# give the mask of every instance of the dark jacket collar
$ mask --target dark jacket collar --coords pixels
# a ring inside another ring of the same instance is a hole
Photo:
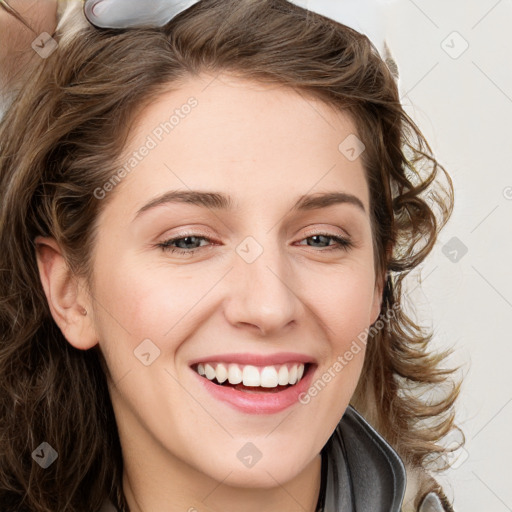
[[[403,463],[398,454],[354,408],[349,405],[335,430],[322,450],[322,481],[317,512],[400,512],[405,493],[406,481],[406,471]]]

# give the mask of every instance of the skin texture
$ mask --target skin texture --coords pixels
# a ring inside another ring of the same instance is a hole
[[[43,32],[53,34],[57,24],[57,0],[8,0],[8,4],[13,8],[27,21],[28,27],[10,14],[0,6],[0,88],[7,87],[15,74],[20,72],[28,62],[28,60],[36,55],[31,46],[32,41]]]
[[[309,355],[318,362],[314,382],[347,350],[356,336],[377,319],[381,303],[382,283],[375,278],[369,205],[369,193],[361,158],[349,162],[337,146],[355,130],[350,118],[287,88],[258,84],[222,75],[213,80],[208,76],[197,77],[167,93],[142,113],[126,151],[127,158],[145,143],[147,136],[193,95],[199,104],[117,185],[99,219],[99,231],[93,253],[94,277],[91,289],[70,276],[58,245],[50,238],[37,238],[40,277],[54,318],[70,344],[84,351],[99,344],[112,375],[111,394],[125,460],[123,484],[131,511],[221,510],[227,512],[314,511],[320,486],[320,452],[345,411],[360,376],[365,353],[362,349],[308,405],[298,403],[280,413],[261,415],[242,413],[204,392],[189,362],[219,353],[270,354],[292,352]],[[177,189],[223,192],[232,196],[235,202],[233,213],[180,203],[157,207],[133,220],[138,209],[163,192]],[[300,213],[291,210],[299,195],[342,191],[359,197],[366,211],[349,203]],[[156,246],[172,237],[192,235],[205,238],[175,247],[200,247],[193,255],[173,255]],[[152,364],[146,367],[134,355],[134,350],[148,337],[161,351]],[[249,265],[235,250],[250,235],[264,251]],[[246,469],[236,454],[249,441],[263,454],[255,466]],[[350,238],[354,245],[351,249],[329,250],[338,243],[330,238],[309,238],[322,233]]]

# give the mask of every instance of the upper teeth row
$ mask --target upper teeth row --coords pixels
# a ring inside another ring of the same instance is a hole
[[[289,369],[287,365],[258,367],[250,365],[240,366],[237,364],[207,363],[197,365],[197,372],[210,380],[216,379],[220,383],[227,381],[231,384],[235,385],[241,383],[246,386],[259,386],[269,388],[277,387],[279,385],[293,385],[300,381],[304,372],[304,364],[298,363],[291,365]]]

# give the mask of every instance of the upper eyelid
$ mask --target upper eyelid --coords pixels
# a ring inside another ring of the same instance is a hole
[[[164,237],[159,243],[161,244],[169,242],[173,242],[185,238],[190,237],[194,237],[202,240],[206,240],[215,244],[219,244],[218,243],[215,238],[209,235],[203,235],[198,232],[184,232],[186,233],[177,234],[172,236]],[[320,230],[320,231],[309,232],[304,234],[298,241],[302,241],[308,238],[315,236],[324,236],[332,238],[339,238],[345,240],[354,245],[356,244],[353,241],[351,236],[347,234],[340,234],[332,233],[326,230],[324,231]]]
[[[312,223],[296,231],[294,237],[299,235],[301,230],[305,230],[304,236],[306,237],[318,234],[327,234],[330,236],[337,236],[341,237],[352,238],[351,230],[341,226],[321,227],[328,225],[324,223]],[[170,235],[162,235],[157,238],[161,239],[163,236],[165,239],[178,238],[185,236],[192,236],[208,238],[211,240],[218,238],[213,232],[203,227],[191,227],[189,228],[183,228],[183,231]],[[233,233],[231,229],[229,229],[229,234]],[[340,230],[340,233],[336,232],[336,229]],[[166,233],[171,230],[166,230]]]

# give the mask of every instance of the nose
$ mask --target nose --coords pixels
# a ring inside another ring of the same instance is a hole
[[[257,332],[263,336],[277,335],[298,320],[299,316],[303,317],[303,305],[297,294],[300,286],[287,259],[289,257],[283,247],[278,247],[277,243],[267,244],[260,244],[250,236],[247,246],[242,243],[234,257],[234,267],[227,277],[227,281],[225,308],[225,315],[228,321],[238,329],[243,328]]]

